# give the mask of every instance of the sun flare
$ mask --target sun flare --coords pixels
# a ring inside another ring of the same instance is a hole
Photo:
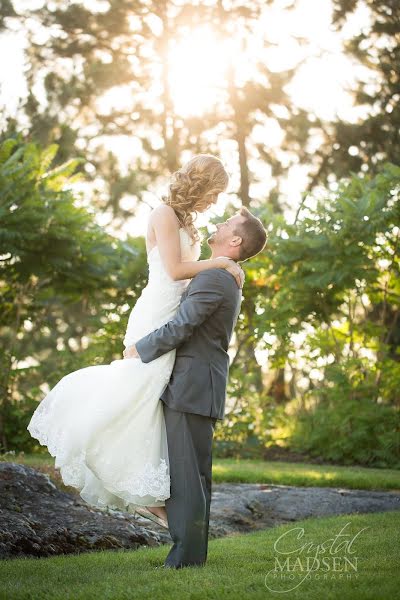
[[[170,91],[176,112],[182,116],[195,115],[200,115],[217,102],[223,92],[223,83],[226,79],[231,58],[229,42],[220,40],[212,27],[204,26],[192,31],[173,45],[168,54],[169,76]]]

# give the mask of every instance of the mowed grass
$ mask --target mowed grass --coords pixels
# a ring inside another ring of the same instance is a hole
[[[350,600],[382,600],[398,597],[400,582],[398,552],[400,545],[400,511],[383,513],[344,515],[326,518],[313,518],[259,532],[217,539],[209,541],[208,558],[206,567],[189,567],[177,570],[155,569],[156,565],[161,565],[170,547],[146,548],[135,551],[103,551],[48,558],[13,559],[0,561],[0,600],[28,599],[77,600],[166,600],[174,598],[199,600],[212,599],[261,599],[277,597],[311,600],[331,599]],[[314,563],[314,570],[307,571],[306,557],[315,557],[315,546],[325,542],[325,552],[318,557],[325,557],[325,563]],[[279,557],[282,565],[287,552],[292,552],[292,561],[298,560],[296,568],[279,570],[275,558]],[[341,532],[342,537],[333,545],[331,540]],[[278,554],[274,543],[285,554]],[[304,537],[297,537],[303,527]]]
[[[353,489],[378,490],[400,490],[400,470],[371,468],[351,466],[320,465],[305,463],[295,463],[276,461],[267,461],[248,459],[221,459],[213,457],[213,482],[218,483],[226,482],[245,483],[269,483],[281,485],[341,487]],[[4,454],[0,456],[0,461],[4,460],[26,464],[47,473],[62,487],[62,483],[58,470],[54,469],[54,458],[47,454]]]
[[[220,482],[270,483],[282,485],[305,486],[343,487],[354,489],[365,489],[400,490],[400,470],[371,468],[352,466],[319,465],[307,463],[295,463],[276,461],[263,461],[243,459],[213,459],[213,482]]]

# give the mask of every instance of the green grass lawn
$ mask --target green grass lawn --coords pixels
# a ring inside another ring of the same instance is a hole
[[[313,518],[259,532],[243,535],[235,535],[210,541],[207,565],[203,568],[188,568],[181,570],[159,570],[154,567],[163,563],[169,547],[145,548],[135,551],[103,551],[37,559],[16,559],[0,561],[0,600],[23,599],[117,599],[166,599],[178,596],[197,600],[212,598],[287,598],[356,600],[360,599],[383,600],[396,597],[400,583],[398,553],[400,539],[400,511],[383,513],[344,515],[326,518]],[[364,489],[400,489],[400,470],[249,460],[223,459],[213,458],[213,482],[269,483],[310,486],[334,486]],[[352,554],[343,547],[335,553],[337,570],[333,572],[332,557],[328,562],[330,570],[323,564],[314,572],[306,573],[306,557],[315,555],[315,546],[333,538],[345,524],[349,539],[354,538]],[[289,555],[299,560],[294,571],[275,572],[275,560],[283,557],[273,548],[277,539],[285,531],[285,552],[309,544],[314,544],[314,552],[307,554],[307,545],[302,553]],[[27,464],[48,473],[60,485],[59,472],[54,469],[54,459],[49,455],[9,455],[0,455],[0,459]],[[343,572],[346,558],[353,562],[357,556],[357,571],[347,562],[348,570]],[[304,527],[304,537],[298,538],[294,535]]]
[[[400,511],[362,515],[344,515],[326,518],[313,518],[259,532],[217,539],[209,541],[208,560],[205,567],[176,570],[155,569],[156,565],[162,564],[169,547],[145,548],[135,551],[106,551],[38,559],[16,559],[0,561],[0,600],[28,599],[81,600],[130,600],[134,599],[165,600],[172,598],[199,600],[205,599],[276,598],[315,600],[327,599],[354,600],[387,600],[398,597],[400,583],[398,553],[400,545]],[[285,567],[282,573],[276,570],[275,558],[284,556],[273,547],[285,531],[278,548],[284,554],[307,544],[314,544],[313,552],[307,553],[308,546],[292,555],[292,561],[297,560],[297,568],[289,572]],[[305,557],[315,555],[315,545],[325,543],[325,562],[307,575]],[[347,534],[347,542],[353,539],[351,546],[331,546],[328,540],[339,534],[343,527],[342,535]],[[304,528],[304,537],[297,539],[298,528]],[[336,567],[334,571],[332,555],[336,557]]]
[[[226,459],[215,459],[213,463],[213,482],[238,482],[255,483],[264,482],[282,485],[311,486],[343,487],[355,489],[385,489],[400,490],[400,470],[344,466],[321,465],[302,463],[295,463],[276,461],[266,461]]]
[[[354,489],[365,489],[400,490],[400,470],[345,466],[319,465],[303,463],[292,463],[277,461],[266,461],[247,459],[221,459],[213,458],[213,482],[271,483],[282,485],[313,486],[344,487]],[[8,460],[14,462],[21,462],[46,472],[62,487],[62,483],[58,471],[53,468],[54,460],[49,454],[23,454],[11,455],[0,455],[0,460]],[[73,488],[65,488],[71,492]]]

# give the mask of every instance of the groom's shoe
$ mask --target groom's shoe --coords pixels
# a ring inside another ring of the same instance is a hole
[[[205,563],[197,563],[173,565],[168,563],[164,563],[163,565],[159,565],[154,568],[159,569],[163,569],[161,568],[170,569],[179,569],[187,567],[195,567],[199,568],[205,566]]]

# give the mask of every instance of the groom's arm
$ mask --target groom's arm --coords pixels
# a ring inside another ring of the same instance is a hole
[[[176,348],[191,337],[194,329],[202,324],[217,308],[223,299],[224,295],[223,279],[220,275],[220,269],[210,269],[200,273],[193,278],[186,298],[182,301],[174,318],[159,328],[137,341],[135,345],[142,362],[148,363],[169,351]]]

